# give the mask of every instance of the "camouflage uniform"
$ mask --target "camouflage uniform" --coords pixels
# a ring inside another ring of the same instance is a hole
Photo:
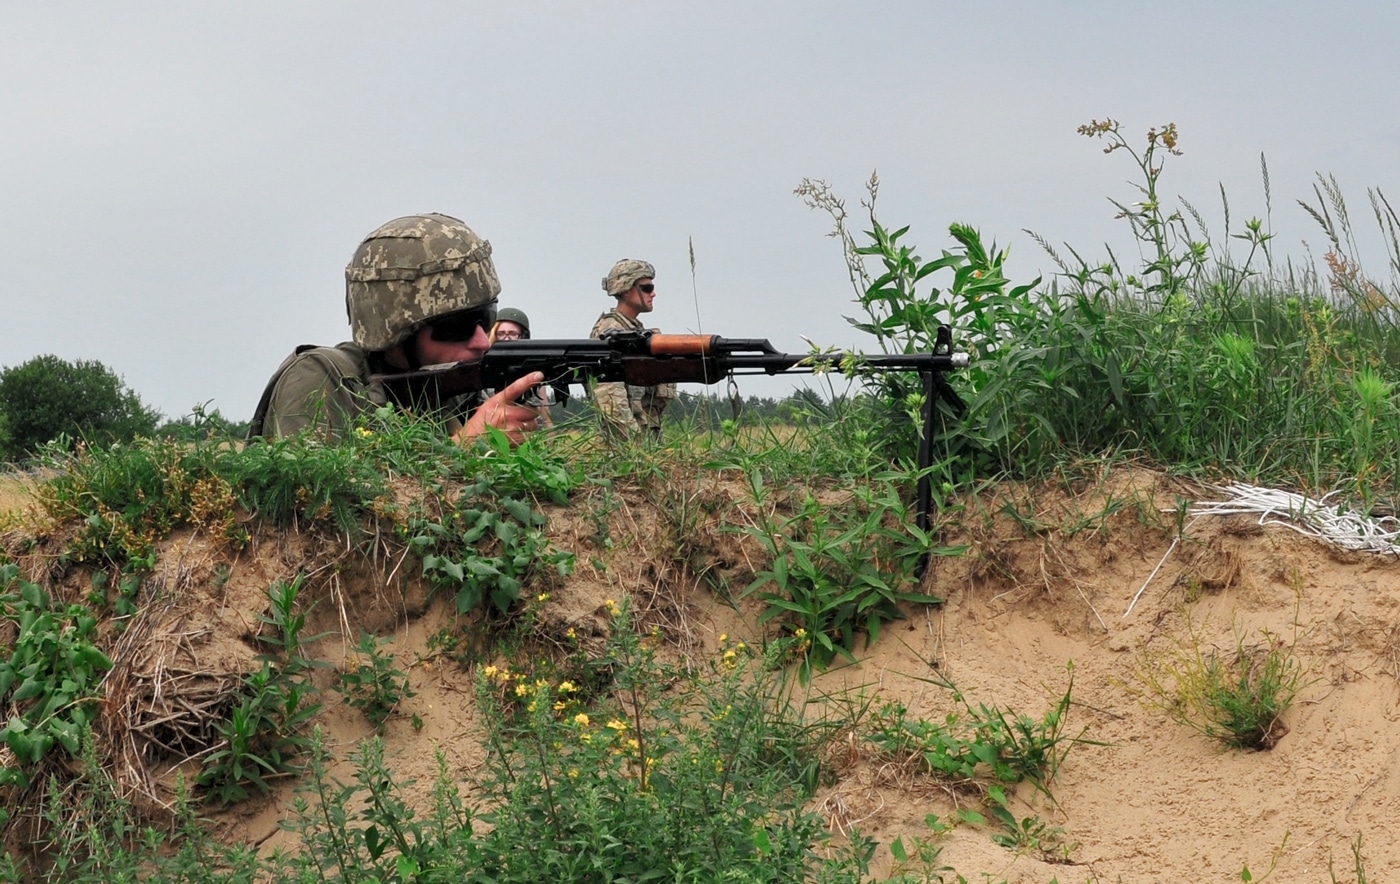
[[[345,271],[347,312],[355,341],[328,348],[304,344],[286,359],[270,379],[255,412],[248,436],[280,437],[314,428],[332,439],[343,435],[359,417],[388,402],[387,392],[370,375],[404,370],[384,363],[385,352],[407,341],[421,327],[456,312],[493,305],[501,289],[491,258],[491,246],[459,220],[439,213],[397,218],[374,230],[361,242]],[[457,416],[466,413],[484,398],[478,396],[447,403],[439,412],[449,433],[461,425]]]
[[[676,397],[676,387],[672,384],[643,386],[614,382],[593,384],[590,394],[593,404],[605,420],[604,426],[613,432],[635,429],[645,430],[653,439],[661,436],[662,414],[668,403]],[[600,316],[593,328],[589,337],[600,338],[603,332],[611,330],[641,331],[646,329],[640,321],[631,319],[614,309]]]
[[[348,341],[335,347],[301,346],[283,362],[268,384],[253,416],[249,436],[283,437],[293,435],[310,427],[320,428],[332,437],[342,436],[360,416],[388,401],[383,386],[369,382],[371,372],[369,352]]]

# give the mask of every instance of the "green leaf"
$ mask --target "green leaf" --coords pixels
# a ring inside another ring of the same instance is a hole
[[[363,834],[366,848],[371,860],[378,860],[387,844],[381,838],[378,828],[372,825],[365,829]]]
[[[527,525],[532,524],[535,513],[529,503],[515,498],[504,498],[501,502],[509,514],[519,522]]]
[[[757,827],[754,831],[752,840],[755,848],[761,856],[769,856],[773,851],[771,840],[765,828]]]
[[[46,693],[50,687],[49,681],[42,680],[37,673],[28,677],[19,687],[11,698],[11,703],[17,703],[40,696]]]

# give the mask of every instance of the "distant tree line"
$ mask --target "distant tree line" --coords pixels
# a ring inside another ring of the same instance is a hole
[[[78,360],[71,362],[54,355],[40,355],[22,364],[0,369],[0,462],[20,462],[35,455],[45,444],[56,443],[66,447],[82,441],[93,444],[128,441],[138,436],[162,436],[187,441],[202,437],[243,438],[249,423],[229,421],[216,410],[208,411],[197,405],[191,415],[162,423],[162,413],[144,403],[136,392],[128,388],[121,377],[98,360]]]
[[[229,420],[215,410],[196,405],[191,414],[163,422],[161,412],[143,403],[118,374],[97,360],[67,361],[53,355],[42,355],[16,366],[0,369],[0,462],[18,462],[32,456],[50,442],[71,445],[81,440],[93,444],[127,441],[138,436],[161,436],[182,441],[211,438],[244,438],[249,422]],[[694,393],[682,390],[667,410],[666,420],[719,430],[728,421],[742,427],[764,424],[808,425],[828,420],[831,406],[811,389],[798,389],[784,398],[749,396],[740,401],[736,416],[735,402],[715,392]],[[580,396],[553,408],[554,418],[560,422],[590,415],[592,410],[586,398]]]
[[[53,355],[40,355],[20,365],[0,369],[0,459],[15,462],[33,455],[44,444],[57,440],[107,442],[154,434],[162,415],[143,403],[135,392],[127,388],[122,378],[97,360],[79,360],[72,363]]]

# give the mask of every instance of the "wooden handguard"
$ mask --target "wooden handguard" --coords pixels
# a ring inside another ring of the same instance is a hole
[[[714,335],[683,335],[658,333],[650,336],[648,340],[650,353],[654,356],[710,356]]]

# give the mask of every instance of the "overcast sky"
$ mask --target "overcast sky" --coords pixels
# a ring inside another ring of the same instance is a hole
[[[772,340],[782,350],[806,350],[799,333],[823,344],[871,348],[841,317],[854,309],[843,263],[827,221],[791,193],[803,177],[825,178],[856,208],[864,181],[878,169],[882,220],[903,226],[926,257],[949,245],[948,223],[965,222],[1012,249],[1016,282],[1053,269],[1022,227],[1091,254],[1127,239],[1106,197],[1132,200],[1129,165],[1074,131],[1092,118],[1116,117],[1138,144],[1149,126],[1176,121],[1185,153],[1167,168],[1162,190],[1188,197],[1220,231],[1219,183],[1225,184],[1236,220],[1265,213],[1258,156],[1268,157],[1278,244],[1298,254],[1323,237],[1294,201],[1309,197],[1316,172],[1336,174],[1364,226],[1367,186],[1400,193],[1400,4],[1376,2],[744,3],[4,2],[0,37],[0,307],[0,366],[14,366],[42,353],[103,361],[170,418],[208,399],[229,418],[248,418],[269,374],[295,345],[347,339],[342,269],[363,235],[393,217],[434,210],[458,216],[492,242],[505,303],[530,312],[537,337],[582,337],[609,302],[598,282],[615,259],[639,256],[658,266],[658,297],[650,325]],[[697,261],[693,295],[687,245],[692,237]],[[1362,255],[1383,275],[1385,253]]]

